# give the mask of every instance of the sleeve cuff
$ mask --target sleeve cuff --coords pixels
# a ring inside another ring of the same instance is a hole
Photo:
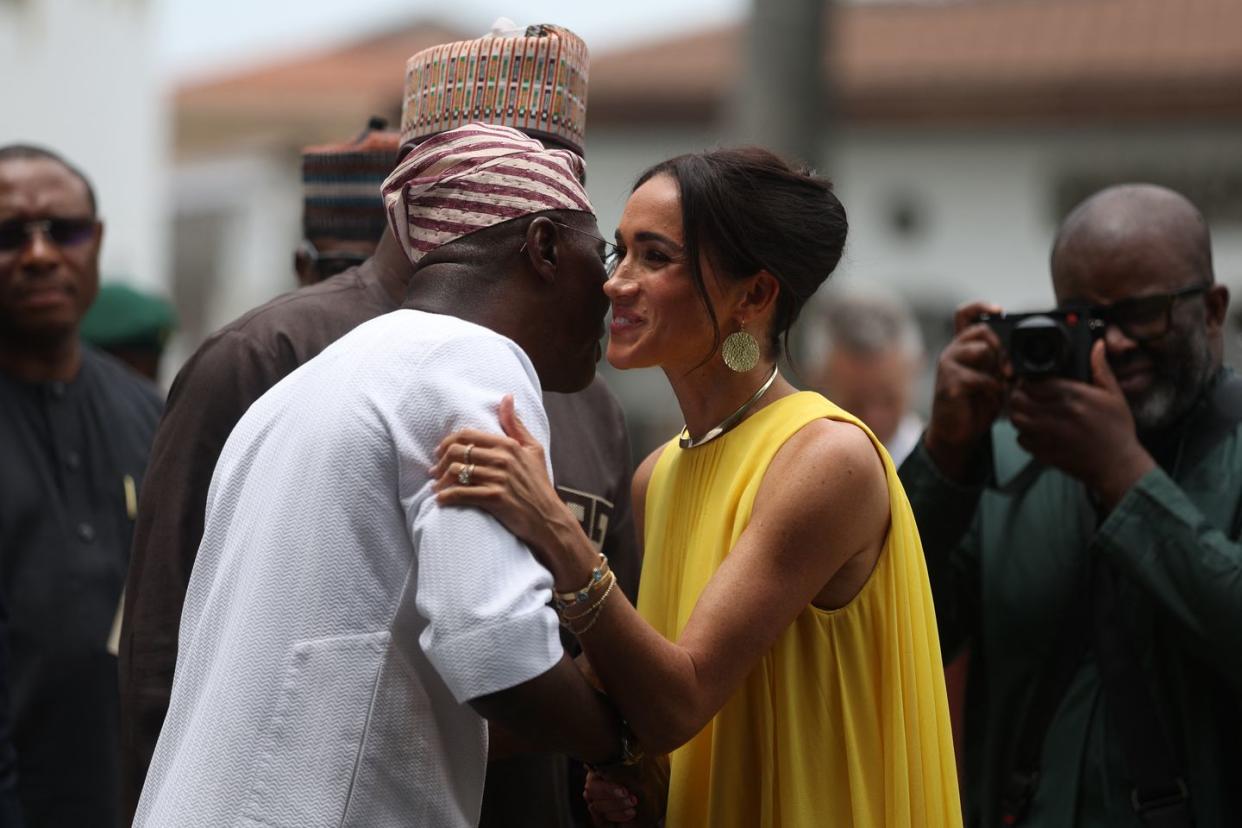
[[[1151,552],[1155,535],[1150,528],[1154,521],[1167,520],[1178,504],[1186,500],[1183,492],[1162,469],[1157,467],[1148,472],[1136,482],[1102,522],[1096,534],[1097,547],[1106,555],[1116,558],[1138,560]]]
[[[543,674],[558,663],[563,653],[559,638],[555,613],[548,607],[542,606],[535,611],[458,635],[426,649],[426,654],[457,701],[463,703],[475,698],[510,688]]]
[[[933,503],[953,511],[963,509],[972,513],[986,485],[991,469],[991,449],[986,452],[987,461],[980,459],[979,466],[983,471],[966,484],[951,479],[942,472],[926,448],[925,441],[921,438],[915,448],[900,467],[898,474],[903,486],[912,500],[922,503]]]
[[[930,482],[936,487],[950,491],[957,495],[975,497],[982,492],[987,478],[990,464],[981,461],[978,465],[981,470],[975,475],[975,479],[966,483],[961,483],[948,478],[940,469],[927,450],[924,439],[920,438],[910,456],[901,466],[902,478],[911,478],[911,483]]]

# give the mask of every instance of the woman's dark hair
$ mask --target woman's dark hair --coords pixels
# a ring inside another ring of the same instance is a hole
[[[740,280],[766,269],[780,285],[769,339],[777,358],[792,326],[806,302],[833,271],[841,257],[848,227],[845,209],[832,191],[832,184],[807,170],[792,167],[770,151],[755,146],[682,155],[652,166],[639,177],[635,190],[657,175],[668,175],[676,181],[680,193],[685,255],[697,291],[715,329],[712,354],[722,341],[719,322],[709,299],[699,261],[702,253],[722,278]]]

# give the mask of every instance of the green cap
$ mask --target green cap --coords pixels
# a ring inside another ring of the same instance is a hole
[[[162,351],[168,338],[177,325],[176,314],[170,302],[161,297],[143,292],[121,283],[109,283],[101,285],[97,298],[83,319],[80,328],[80,336],[85,341],[100,348],[129,347]]]

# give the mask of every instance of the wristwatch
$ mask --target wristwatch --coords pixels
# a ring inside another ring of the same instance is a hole
[[[621,719],[620,746],[620,752],[618,757],[602,763],[584,763],[589,770],[596,771],[618,766],[631,767],[638,764],[643,760],[645,755],[639,743],[626,721]]]

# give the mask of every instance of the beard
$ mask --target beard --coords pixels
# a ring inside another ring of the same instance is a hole
[[[1153,380],[1150,387],[1140,393],[1126,397],[1138,431],[1149,434],[1163,431],[1177,422],[1194,404],[1214,374],[1214,362],[1206,331],[1200,326],[1184,332],[1175,329],[1159,348],[1149,347],[1144,356],[1152,362]],[[1123,365],[1113,365],[1115,371]]]

